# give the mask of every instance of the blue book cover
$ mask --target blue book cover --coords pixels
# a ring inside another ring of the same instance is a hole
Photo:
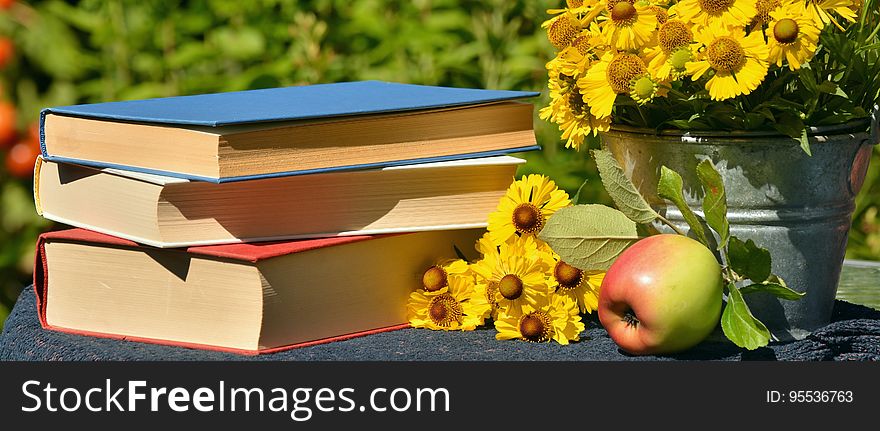
[[[184,96],[56,107],[44,109],[41,114],[40,128],[41,148],[45,159],[101,167],[111,167],[205,181],[220,182],[236,181],[275,176],[305,174],[343,169],[356,169],[495,155],[534,150],[537,146],[445,156],[336,167],[325,169],[302,170],[245,176],[216,178],[202,177],[175,172],[64,157],[47,153],[45,142],[45,117],[49,114],[110,121],[144,123],[148,124],[210,127],[356,116],[467,106],[521,99],[537,96],[536,92],[437,87],[376,81],[362,81]]]

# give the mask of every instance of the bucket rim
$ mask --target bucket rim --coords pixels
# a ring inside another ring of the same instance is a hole
[[[701,130],[657,129],[613,124],[609,131],[599,133],[618,133],[685,138],[689,137],[698,138],[722,138],[726,139],[747,138],[784,138],[791,139],[791,137],[775,130],[745,131]],[[872,120],[868,117],[843,123],[825,126],[808,126],[808,136],[813,137],[854,134],[868,134]]]

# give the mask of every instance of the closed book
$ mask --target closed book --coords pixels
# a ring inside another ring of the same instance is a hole
[[[114,169],[97,169],[71,164],[38,160],[35,170],[34,196],[37,210],[48,219],[162,248],[285,239],[459,229],[485,227],[489,215],[497,206],[523,160],[508,156],[298,176],[286,176],[216,184]]]
[[[455,248],[470,253],[482,230],[437,231],[402,234],[195,247],[184,249],[157,249],[83,229],[45,233],[38,239],[34,283],[40,322],[44,328],[79,334],[253,354],[270,352],[406,327],[406,301],[411,291],[420,287],[423,271],[440,260],[456,256]]]
[[[209,182],[231,182],[271,176],[282,176],[490,156],[537,149],[533,126],[533,106],[516,100],[538,95],[531,92],[436,87],[372,81],[365,81],[102,103],[49,108],[41,113],[40,132],[42,156],[47,160],[71,162],[103,168],[110,167]]]

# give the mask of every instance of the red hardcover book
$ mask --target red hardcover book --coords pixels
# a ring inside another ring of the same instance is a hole
[[[79,228],[42,234],[37,243],[34,283],[40,320],[44,328],[72,333],[250,354],[267,353],[407,327],[405,305],[409,293],[420,286],[422,271],[439,260],[455,257],[454,247],[471,251],[482,229],[419,232],[393,235],[339,237],[307,240],[191,247],[184,249],[159,249]]]

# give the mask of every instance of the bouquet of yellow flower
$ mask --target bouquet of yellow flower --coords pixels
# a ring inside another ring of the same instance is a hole
[[[547,11],[555,16],[544,23],[549,40],[557,50],[555,57],[547,64],[551,102],[539,112],[541,118],[557,124],[568,147],[579,148],[586,137],[609,129],[612,123],[639,127],[696,130],[776,130],[800,140],[807,153],[806,126],[834,124],[867,117],[880,93],[880,68],[878,38],[880,27],[878,0],[567,0],[565,8]]]
[[[534,342],[555,341],[563,345],[578,340],[585,327],[579,313],[591,313],[598,307],[598,292],[604,275],[603,271],[583,271],[562,261],[537,235],[557,210],[572,205],[568,194],[543,175],[529,175],[513,182],[488,221],[488,231],[475,245],[482,258],[472,264],[462,259],[439,263],[426,269],[422,278],[422,286],[411,294],[408,304],[408,320],[413,327],[437,330],[472,330],[486,323],[489,318],[493,319],[497,339],[518,339]]]

